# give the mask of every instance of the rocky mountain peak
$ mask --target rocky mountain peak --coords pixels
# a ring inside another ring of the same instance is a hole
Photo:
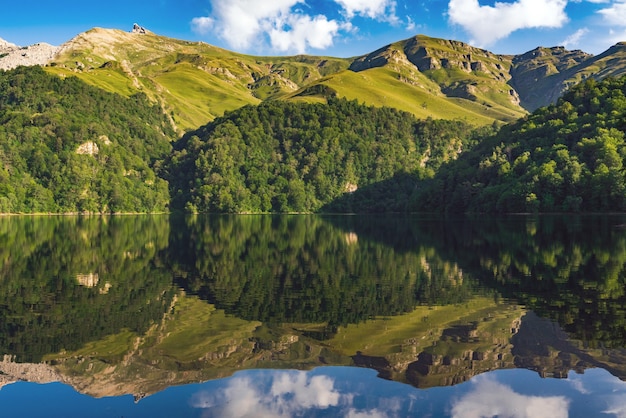
[[[136,23],[133,24],[132,33],[139,34],[148,34],[152,33],[152,32],[141,26]]]
[[[0,39],[0,70],[8,70],[20,66],[45,65],[51,61],[58,51],[58,47],[45,43],[38,43],[25,47],[19,47]]]
[[[5,40],[1,38],[0,39],[0,54],[5,53],[15,50],[20,48],[16,45]]]

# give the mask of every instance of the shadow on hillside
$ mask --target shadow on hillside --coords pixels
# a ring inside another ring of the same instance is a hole
[[[347,193],[322,207],[319,212],[322,213],[405,213],[409,211],[409,202],[418,180],[415,176],[407,173],[400,173],[387,180],[361,187],[351,193]]]

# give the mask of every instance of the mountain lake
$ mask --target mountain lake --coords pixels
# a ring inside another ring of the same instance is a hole
[[[0,216],[0,414],[4,417],[449,417],[626,417],[626,215],[540,215],[444,217],[420,215],[151,215],[149,216]]]

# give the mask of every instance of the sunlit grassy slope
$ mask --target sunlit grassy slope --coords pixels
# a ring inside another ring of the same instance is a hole
[[[115,30],[95,28],[76,37],[65,45],[53,63],[47,67],[48,71],[61,76],[76,76],[98,87],[127,96],[140,91],[162,104],[166,111],[171,114],[177,126],[183,130],[195,128],[221,115],[226,111],[235,109],[247,104],[255,104],[296,90],[306,83],[349,66],[349,60],[326,57],[255,57],[235,53],[200,42],[191,42],[173,39],[151,34],[138,34]]]
[[[284,57],[253,56],[235,53],[203,43],[172,39],[150,33],[140,34],[108,29],[95,28],[81,34],[62,46],[61,51],[46,70],[61,76],[76,76],[98,87],[127,96],[140,91],[161,104],[181,131],[194,129],[223,114],[247,104],[257,104],[265,100],[325,101],[329,94],[356,100],[367,105],[396,107],[421,117],[460,119],[479,125],[497,121],[508,122],[525,115],[527,110],[553,102],[571,85],[588,77],[602,78],[626,73],[626,44],[618,44],[596,57],[577,51],[568,51],[561,47],[536,49],[518,56],[500,55],[456,41],[433,38],[421,35],[385,46],[367,55],[354,58],[339,58],[301,55]]]
[[[396,107],[422,117],[464,119],[476,124],[490,123],[495,120],[508,121],[525,114],[522,108],[504,105],[488,91],[469,100],[459,95],[442,92],[442,86],[455,82],[448,72],[437,76],[447,78],[443,82],[433,75],[421,72],[409,62],[402,66],[387,64],[356,72],[348,69],[356,59],[307,56],[275,57],[257,57],[235,53],[200,42],[191,42],[163,37],[153,34],[139,34],[107,29],[95,28],[74,38],[63,46],[60,53],[46,70],[61,76],[76,76],[93,85],[127,96],[140,91],[160,102],[181,130],[196,128],[229,110],[233,110],[247,104],[257,104],[264,100],[279,99],[317,101],[324,100],[321,95],[300,94],[308,88],[321,83],[335,91],[337,95],[371,105]],[[460,77],[482,77],[477,75],[459,73]]]
[[[445,96],[432,81],[428,80],[425,76],[421,77],[421,85],[412,85],[400,80],[396,71],[384,67],[380,67],[357,73],[347,70],[316,82],[329,88],[339,96],[358,101],[369,105],[394,107],[414,114],[419,118],[431,117],[438,119],[458,119],[479,125],[491,123],[495,120],[508,121],[516,119],[525,113],[521,110],[515,111],[501,107],[497,107],[459,98]],[[295,99],[301,99],[306,97],[308,101],[319,100],[320,96],[306,94],[310,90],[305,89],[288,97]]]
[[[324,342],[344,354],[351,355],[358,352],[371,356],[388,356],[402,351],[402,346],[409,340],[419,341],[419,345],[422,349],[437,344],[441,337],[442,330],[455,324],[483,321],[486,317],[502,318],[506,322],[512,321],[507,315],[503,314],[503,307],[494,303],[493,299],[485,298],[476,298],[462,305],[436,306],[432,307],[424,306],[417,307],[413,312],[404,315],[377,319],[341,328],[333,338]],[[489,327],[488,322],[480,327]]]

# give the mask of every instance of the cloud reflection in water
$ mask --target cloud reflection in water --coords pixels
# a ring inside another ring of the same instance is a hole
[[[471,390],[454,403],[451,412],[452,417],[475,418],[482,417],[537,418],[568,418],[568,409],[570,401],[565,396],[529,396],[516,393],[508,386],[498,382],[487,374],[476,378],[472,381],[474,386]]]
[[[226,387],[214,392],[199,392],[192,398],[192,407],[205,409],[205,417],[241,418],[246,417],[288,417],[300,415],[305,411],[311,409],[325,409],[332,407],[344,406],[348,408],[352,401],[352,395],[339,393],[334,384],[334,379],[328,376],[320,375],[311,376],[307,372],[299,371],[276,371],[258,375],[254,380],[249,377],[233,376]],[[381,415],[361,415],[375,417]]]

